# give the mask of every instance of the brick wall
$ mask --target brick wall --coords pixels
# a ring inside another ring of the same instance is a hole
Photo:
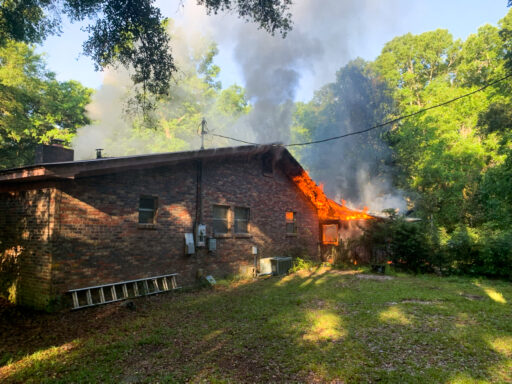
[[[51,238],[54,227],[55,189],[50,186],[28,184],[23,186],[11,187],[8,192],[5,187],[0,192],[0,293],[18,304],[40,309],[47,308],[52,297],[50,278],[51,278]]]
[[[184,233],[193,231],[196,210],[197,162],[190,161],[171,166],[131,171],[59,182],[55,201],[57,222],[53,235],[54,245],[52,270],[55,293],[70,289],[167,273],[180,272],[179,284],[192,283],[199,268],[216,276],[235,274],[253,265],[252,246],[258,246],[260,257],[306,252],[314,258],[318,254],[319,225],[314,208],[281,170],[277,168],[272,177],[263,176],[260,158],[244,158],[204,161],[202,194],[204,221],[210,234],[213,203],[251,208],[250,236],[236,237],[233,233],[217,240],[217,252],[212,254],[203,249],[191,256],[186,256],[184,250]],[[138,204],[141,195],[158,197],[158,211],[155,225],[149,227],[138,225]],[[298,236],[287,236],[285,226],[285,210],[297,211]]]

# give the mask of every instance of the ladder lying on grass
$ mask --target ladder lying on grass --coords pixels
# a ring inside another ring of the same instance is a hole
[[[73,301],[73,309],[78,309],[119,301],[132,297],[145,296],[175,290],[181,288],[177,286],[176,277],[178,273],[170,274],[145,278],[108,284],[71,290],[67,291],[71,294]]]

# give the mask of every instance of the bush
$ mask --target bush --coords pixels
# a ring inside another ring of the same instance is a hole
[[[298,257],[294,259],[292,268],[291,268],[289,272],[292,273],[302,270],[304,270],[308,271],[312,270],[320,265],[320,263]]]
[[[389,221],[383,222],[375,222],[366,229],[362,240],[366,242],[372,249],[372,253],[379,256],[374,256],[372,263],[377,264],[382,264],[390,260],[395,267],[399,269],[416,273],[433,271],[435,265],[434,261],[438,260],[432,257],[432,241],[428,236],[422,223],[410,223],[399,217],[393,216]]]
[[[448,259],[452,264],[453,270],[460,273],[475,275],[481,275],[512,279],[512,230],[489,229],[484,227],[476,229],[460,226],[450,234],[449,239],[446,243],[444,249]]]

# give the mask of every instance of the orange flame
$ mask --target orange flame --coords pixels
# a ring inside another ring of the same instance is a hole
[[[322,187],[316,185],[316,184],[304,170],[300,174],[292,177],[292,179],[298,187],[309,199],[313,203],[317,209],[320,220],[365,220],[373,218],[367,214],[369,208],[365,207],[363,211],[352,210],[346,207],[346,203],[343,199],[341,205],[328,198],[324,193]]]

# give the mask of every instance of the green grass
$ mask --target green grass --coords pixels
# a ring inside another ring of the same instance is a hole
[[[512,284],[506,282],[466,278],[443,278],[428,276],[397,275],[388,280],[362,278],[356,274],[320,269],[313,272],[301,272],[285,277],[222,285],[215,289],[136,300],[137,310],[124,315],[106,327],[92,331],[90,335],[24,355],[16,354],[16,359],[0,368],[0,382],[46,382],[166,382],[170,383],[193,382],[223,383],[252,382],[338,382],[463,383],[512,382]]]

